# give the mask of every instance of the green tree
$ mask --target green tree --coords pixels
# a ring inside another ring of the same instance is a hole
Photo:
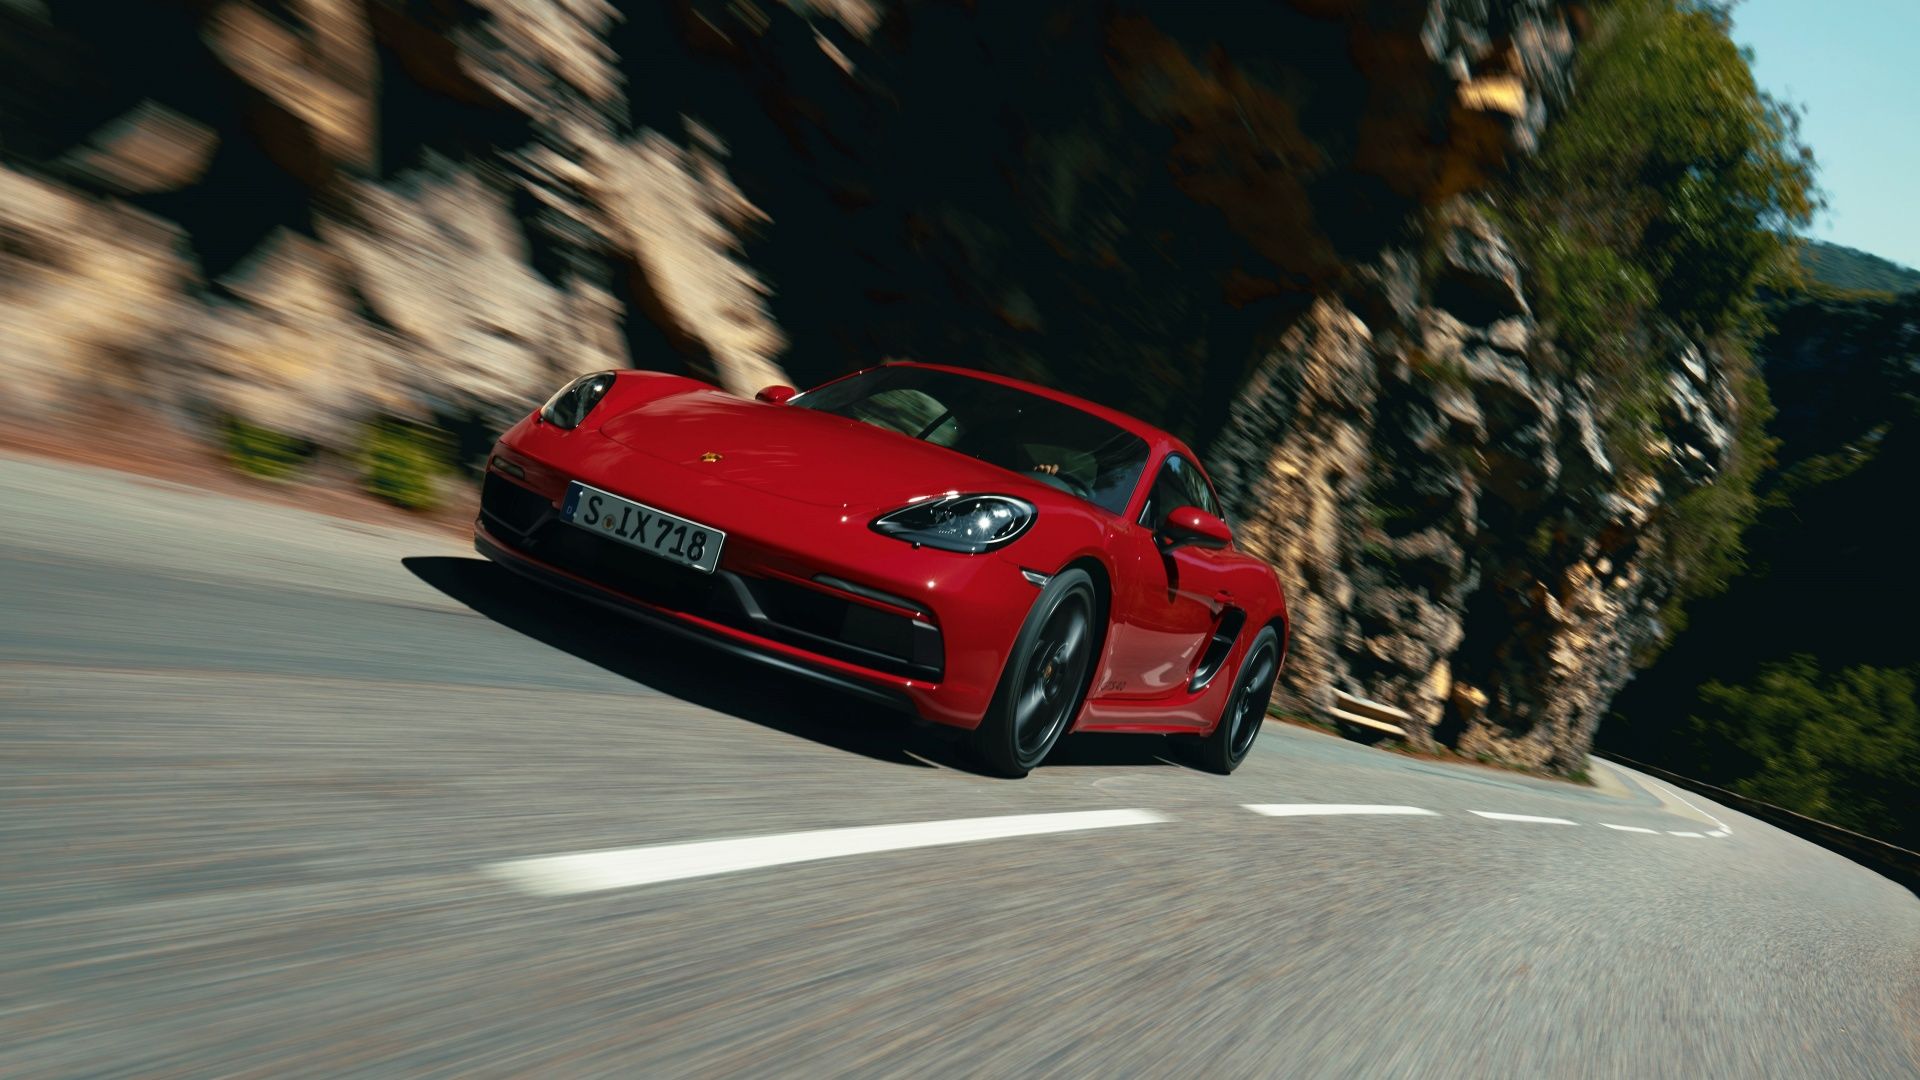
[[[1610,452],[1629,472],[1650,470],[1673,343],[1680,336],[1708,347],[1728,376],[1741,406],[1734,449],[1715,482],[1675,500],[1663,536],[1680,585],[1664,617],[1677,628],[1685,600],[1720,590],[1741,566],[1740,534],[1755,517],[1754,485],[1769,457],[1767,388],[1750,361],[1753,343],[1764,327],[1758,294],[1799,279],[1792,233],[1808,223],[1819,205],[1811,151],[1800,140],[1796,112],[1757,88],[1745,53],[1731,41],[1727,5],[1696,0],[1616,0],[1596,8],[1593,32],[1579,55],[1573,103],[1549,131],[1540,153],[1518,170],[1502,203],[1504,217],[1530,267],[1538,311],[1568,368],[1591,378]]]
[[[1802,654],[1765,666],[1751,682],[1740,686],[1711,681],[1699,688],[1697,710],[1688,719],[1688,737],[1699,744],[1702,760],[1719,760],[1721,769],[1738,775],[1717,777],[1739,793],[1816,818],[1897,842],[1912,843],[1920,828],[1920,712],[1913,674],[1899,669],[1855,666],[1827,675],[1812,656]]]
[[[1638,324],[1655,309],[1689,333],[1709,338],[1729,333],[1746,344],[1758,328],[1756,294],[1759,287],[1799,279],[1792,231],[1807,225],[1818,206],[1812,151],[1801,142],[1795,110],[1757,88],[1745,53],[1732,42],[1726,6],[1689,0],[1616,0],[1600,10],[1597,28],[1576,69],[1576,99],[1521,179],[1530,209],[1547,211],[1519,218],[1545,278],[1546,301],[1570,331],[1586,342],[1609,345],[1630,327],[1591,321],[1602,309],[1633,314]]]

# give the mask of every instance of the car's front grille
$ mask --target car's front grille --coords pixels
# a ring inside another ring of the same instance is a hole
[[[606,537],[556,520],[540,526],[528,540],[528,551],[543,561],[587,579],[670,610],[711,616],[718,593],[716,576],[681,566]]]
[[[554,508],[547,498],[494,472],[489,472],[484,476],[480,508],[491,526],[496,526],[518,536],[524,536],[541,523]]]
[[[926,621],[888,612],[798,583],[735,573],[724,568],[710,574],[687,568],[548,516],[520,542],[527,553],[548,564],[658,607],[707,619],[871,669],[936,682],[943,675],[943,645],[939,629]]]

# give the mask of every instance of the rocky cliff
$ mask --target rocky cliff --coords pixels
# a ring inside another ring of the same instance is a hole
[[[895,354],[984,366],[1066,387],[1161,422],[1206,449],[1250,544],[1280,564],[1298,619],[1289,685],[1313,701],[1337,688],[1392,703],[1415,717],[1413,740],[1571,770],[1669,586],[1645,545],[1663,499],[1713,475],[1731,402],[1709,355],[1674,339],[1658,474],[1616,472],[1583,389],[1534,322],[1525,272],[1475,195],[1535,144],[1568,92],[1576,13],[1558,0],[1303,0],[1261,5],[709,0],[617,5],[598,0],[18,0],[0,6],[0,342],[15,390],[3,407],[36,415],[92,396],[155,403],[197,423],[231,417],[344,453],[371,419],[390,416],[479,429],[521,409],[568,373],[625,364],[693,372],[740,392],[782,379],[806,384]]]
[[[1284,685],[1322,711],[1339,691],[1391,706],[1413,744],[1564,772],[1581,770],[1596,727],[1639,656],[1662,638],[1661,610],[1675,585],[1659,538],[1671,500],[1713,479],[1732,446],[1733,394],[1712,358],[1684,338],[1671,341],[1659,403],[1664,419],[1651,470],[1617,470],[1596,423],[1590,382],[1567,375],[1528,307],[1523,274],[1505,242],[1477,208],[1457,203],[1436,219],[1430,252],[1392,250],[1281,335],[1241,393],[1213,452],[1214,467],[1242,517],[1246,541],[1274,561],[1289,584],[1296,635]]]

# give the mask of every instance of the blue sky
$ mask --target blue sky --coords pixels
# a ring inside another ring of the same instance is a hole
[[[1815,152],[1829,207],[1816,221],[1811,234],[1920,269],[1920,0],[1745,0],[1734,9],[1734,40],[1753,49],[1755,74],[1762,88],[1804,107],[1803,136]]]

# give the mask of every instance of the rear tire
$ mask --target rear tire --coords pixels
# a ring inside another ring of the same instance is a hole
[[[1232,773],[1247,757],[1263,723],[1279,671],[1280,662],[1278,636],[1271,627],[1263,627],[1253,640],[1235,674],[1235,683],[1222,715],[1213,732],[1200,740],[1196,756],[1200,765],[1209,771],[1224,775]]]
[[[989,771],[1011,778],[1024,777],[1051,752],[1078,712],[1091,678],[1099,609],[1091,578],[1084,570],[1070,569],[1053,576],[1034,603],[1009,654],[998,688],[983,720],[973,734],[972,744],[976,756]]]

